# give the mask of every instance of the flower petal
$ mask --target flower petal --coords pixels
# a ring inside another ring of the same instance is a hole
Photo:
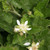
[[[14,27],[14,32],[16,32],[20,30],[21,29],[15,28]]]
[[[34,41],[32,44],[32,46],[35,46],[36,45]]]
[[[30,42],[28,42],[24,43],[25,46],[29,46],[30,44]]]
[[[28,20],[27,22],[26,20],[24,25],[27,25],[28,24]]]
[[[27,30],[31,30],[31,28],[27,28]]]
[[[17,24],[20,25],[20,21],[18,20],[17,19]]]
[[[31,50],[32,50],[32,48],[28,49]]]
[[[36,45],[37,47],[39,44],[39,42],[37,42]]]
[[[24,30],[23,33],[26,33]]]

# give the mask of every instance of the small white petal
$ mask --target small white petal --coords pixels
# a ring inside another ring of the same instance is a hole
[[[26,46],[29,46],[30,44],[31,43],[27,42],[23,44]]]
[[[24,30],[23,33],[26,33]]]
[[[17,24],[20,25],[20,21],[18,20],[17,19]]]
[[[37,42],[36,45],[37,47],[39,44],[39,42]]]
[[[27,25],[28,24],[28,20],[27,22],[26,20],[24,25]]]
[[[32,50],[32,46],[31,48],[28,50]]]
[[[16,32],[20,30],[21,29],[15,28],[14,27],[14,32]]]
[[[31,30],[31,28],[27,28],[27,30]]]

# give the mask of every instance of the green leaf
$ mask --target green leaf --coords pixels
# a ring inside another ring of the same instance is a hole
[[[22,47],[20,46],[19,50],[27,50],[27,48],[26,47]]]
[[[17,39],[17,33],[15,34],[14,35],[13,39],[12,44],[16,44],[18,42]]]
[[[30,18],[27,14],[23,14],[23,17],[21,19],[21,23],[25,23],[25,21],[28,21],[28,25],[32,24],[33,18]]]
[[[3,7],[4,11],[8,12],[8,10],[9,12],[11,8],[8,2],[6,0],[2,2]]]
[[[0,43],[1,45],[3,41],[1,40],[3,40],[1,34],[0,35]]]
[[[16,0],[12,0],[11,3],[15,8],[18,7],[16,8],[21,8],[21,6]]]
[[[44,17],[43,13],[40,11],[34,8],[33,11],[34,9],[34,14],[36,17],[41,16],[39,17]]]
[[[32,29],[27,33],[30,34],[37,34],[44,29],[42,28],[44,27],[38,26],[32,26]]]
[[[26,14],[25,13],[21,19],[21,23],[23,23],[28,20],[28,15]]]
[[[42,11],[45,16],[45,18],[48,17],[50,17],[50,8],[44,8]]]
[[[14,7],[23,8],[21,9],[27,10],[31,9],[33,6],[34,5],[38,3],[40,1],[36,0],[30,0],[32,1],[28,0],[19,0],[21,1],[17,0],[12,0],[11,3]]]
[[[18,46],[14,47],[10,46],[3,47],[4,46],[0,47],[0,50],[19,50],[19,47]]]
[[[42,11],[42,9],[44,9],[48,4],[49,0],[41,0],[40,2],[39,0],[39,4],[38,2],[36,9],[37,7],[37,9]]]
[[[22,46],[25,40],[25,37],[24,36],[20,36],[20,35],[16,33],[14,36],[14,38],[12,42],[13,44],[17,44]]]
[[[43,26],[45,28],[49,26],[50,26],[50,20],[46,19],[40,19],[40,22],[39,20],[38,25]]]
[[[6,43],[11,44],[12,44],[13,37],[14,36],[10,34],[7,36],[7,40],[8,42]]]
[[[48,37],[48,31],[50,30],[46,29],[42,29],[44,30],[42,31],[38,34],[36,36],[37,39],[42,40],[46,40]],[[46,39],[46,37],[47,37],[47,38]]]
[[[13,16],[9,13],[1,12],[0,14],[0,18],[1,18],[4,20],[8,23],[12,23],[12,20]],[[2,16],[3,17],[1,17],[1,16]]]
[[[50,26],[50,20],[42,18],[43,17],[35,17],[33,23],[33,25],[40,26],[44,27],[45,28],[49,26]]]
[[[1,20],[0,21],[0,27],[6,31],[10,33],[13,33],[13,29],[12,26],[5,22]]]

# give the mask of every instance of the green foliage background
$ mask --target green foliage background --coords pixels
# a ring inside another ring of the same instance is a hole
[[[34,40],[36,42],[40,41],[40,46],[39,50],[50,50],[50,0],[0,0],[0,50],[27,50],[26,46],[22,45],[26,42],[29,41],[31,44]],[[33,30],[31,30],[27,32],[27,36],[25,39],[25,35],[21,36],[17,33],[14,33],[14,29],[13,31],[15,25],[17,25],[16,20],[18,19],[22,22],[24,23],[27,19],[29,23],[28,23],[32,29]],[[33,13],[29,14],[31,10],[31,12]]]

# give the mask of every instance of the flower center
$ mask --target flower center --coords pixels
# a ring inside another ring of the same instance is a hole
[[[28,27],[27,25],[22,24],[20,26],[19,24],[19,28],[23,31],[26,31]]]
[[[36,46],[33,46],[32,49],[35,50],[37,49]]]

